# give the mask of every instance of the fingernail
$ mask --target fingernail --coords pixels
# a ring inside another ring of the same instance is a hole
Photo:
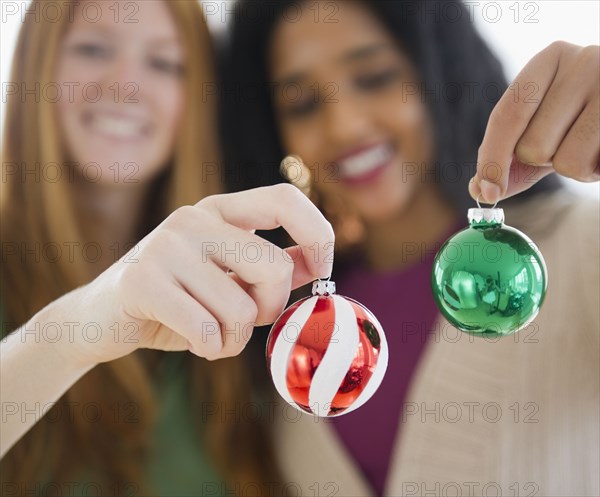
[[[321,279],[323,280],[331,278],[332,272],[332,268],[331,264],[327,264],[329,265],[323,267],[322,269],[315,278],[316,279]]]
[[[481,193],[483,200],[487,203],[493,204],[499,201],[501,195],[501,191],[499,186],[486,180],[482,180],[479,185]]]
[[[481,189],[479,183],[477,179],[477,176],[473,176],[469,182],[469,187],[472,195],[477,196],[481,193]]]

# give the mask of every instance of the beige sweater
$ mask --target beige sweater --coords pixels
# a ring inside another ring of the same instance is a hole
[[[391,496],[496,496],[600,496],[600,256],[600,208],[598,203],[577,198],[572,194],[558,192],[523,204],[505,208],[506,223],[522,230],[538,244],[546,260],[549,275],[547,296],[539,315],[529,327],[512,336],[494,341],[463,335],[440,317],[437,323],[438,335],[429,344],[410,389],[404,414],[394,447],[385,494]],[[299,491],[309,496],[370,496],[373,491],[327,421],[302,414],[300,418],[289,408],[277,417],[277,450],[289,483],[289,492]]]

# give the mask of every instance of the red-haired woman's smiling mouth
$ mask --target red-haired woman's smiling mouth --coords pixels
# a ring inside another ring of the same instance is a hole
[[[91,132],[113,140],[122,141],[135,141],[143,139],[148,136],[151,127],[146,120],[138,116],[127,113],[103,111],[93,111],[84,113],[83,120],[84,126]]]

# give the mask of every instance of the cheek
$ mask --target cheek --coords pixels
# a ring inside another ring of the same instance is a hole
[[[159,84],[153,83],[148,96],[150,101],[154,102],[156,113],[156,120],[161,131],[161,135],[165,138],[171,140],[177,133],[179,129],[183,115],[184,105],[184,86],[182,82],[178,81],[170,81],[163,84]]]
[[[413,98],[396,107],[399,111],[394,113],[387,112],[387,115],[392,118],[388,125],[394,129],[394,134],[398,137],[403,154],[407,160],[419,162],[427,161],[431,160],[432,144],[432,131],[427,110],[424,104],[417,98]]]
[[[287,154],[294,154],[299,156],[307,166],[314,167],[322,164],[324,157],[327,157],[326,151],[326,145],[323,141],[322,134],[317,131],[318,126],[314,125],[310,126],[304,126],[300,124],[292,124],[280,123],[279,127],[281,134],[283,148]]]
[[[87,64],[67,56],[63,56],[59,58],[55,75],[56,82],[60,89],[60,97],[58,100],[58,106],[61,111],[67,111],[75,105],[90,101],[92,102],[105,97],[106,89],[102,86],[106,69],[100,64]]]
[[[67,58],[59,58],[55,75],[55,80],[60,90],[60,97],[55,105],[55,115],[61,132],[63,143],[73,156],[73,160],[82,161],[86,158],[82,153],[82,149],[85,139],[80,122],[80,111],[86,104],[85,100],[86,88],[90,87],[90,96],[95,99],[96,91],[92,92],[89,83],[94,83],[98,81],[98,77],[94,72],[86,71],[82,66]]]

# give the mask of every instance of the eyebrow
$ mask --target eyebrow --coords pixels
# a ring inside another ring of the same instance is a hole
[[[99,34],[105,36],[110,36],[110,29],[104,26],[100,25],[90,25],[92,26],[84,25],[78,25],[68,31],[68,35],[74,32],[78,34],[90,32],[94,34]]]
[[[345,62],[353,62],[358,60],[362,60],[371,56],[379,52],[387,50],[392,49],[392,45],[385,43],[378,43],[380,44],[375,44],[363,46],[353,50],[347,54],[344,55],[341,60]]]
[[[164,37],[166,38],[155,39],[157,40],[151,40],[150,45],[155,48],[159,47],[168,46],[174,45],[179,46],[179,39],[176,37],[167,37],[169,38]]]
[[[80,32],[91,32],[111,39],[112,41],[114,38],[114,32],[109,28],[105,26],[99,25],[91,25],[93,26],[79,27]],[[174,36],[164,36],[160,38],[154,39],[150,39],[148,44],[154,48],[160,48],[164,46],[179,45],[179,39],[176,35]]]
[[[392,44],[384,43],[375,44],[362,46],[352,50],[348,53],[344,54],[339,60],[344,63],[350,63],[366,59],[382,51],[393,49]],[[307,79],[306,73],[301,72],[295,72],[277,82],[283,86],[293,84],[297,84],[301,83]]]

